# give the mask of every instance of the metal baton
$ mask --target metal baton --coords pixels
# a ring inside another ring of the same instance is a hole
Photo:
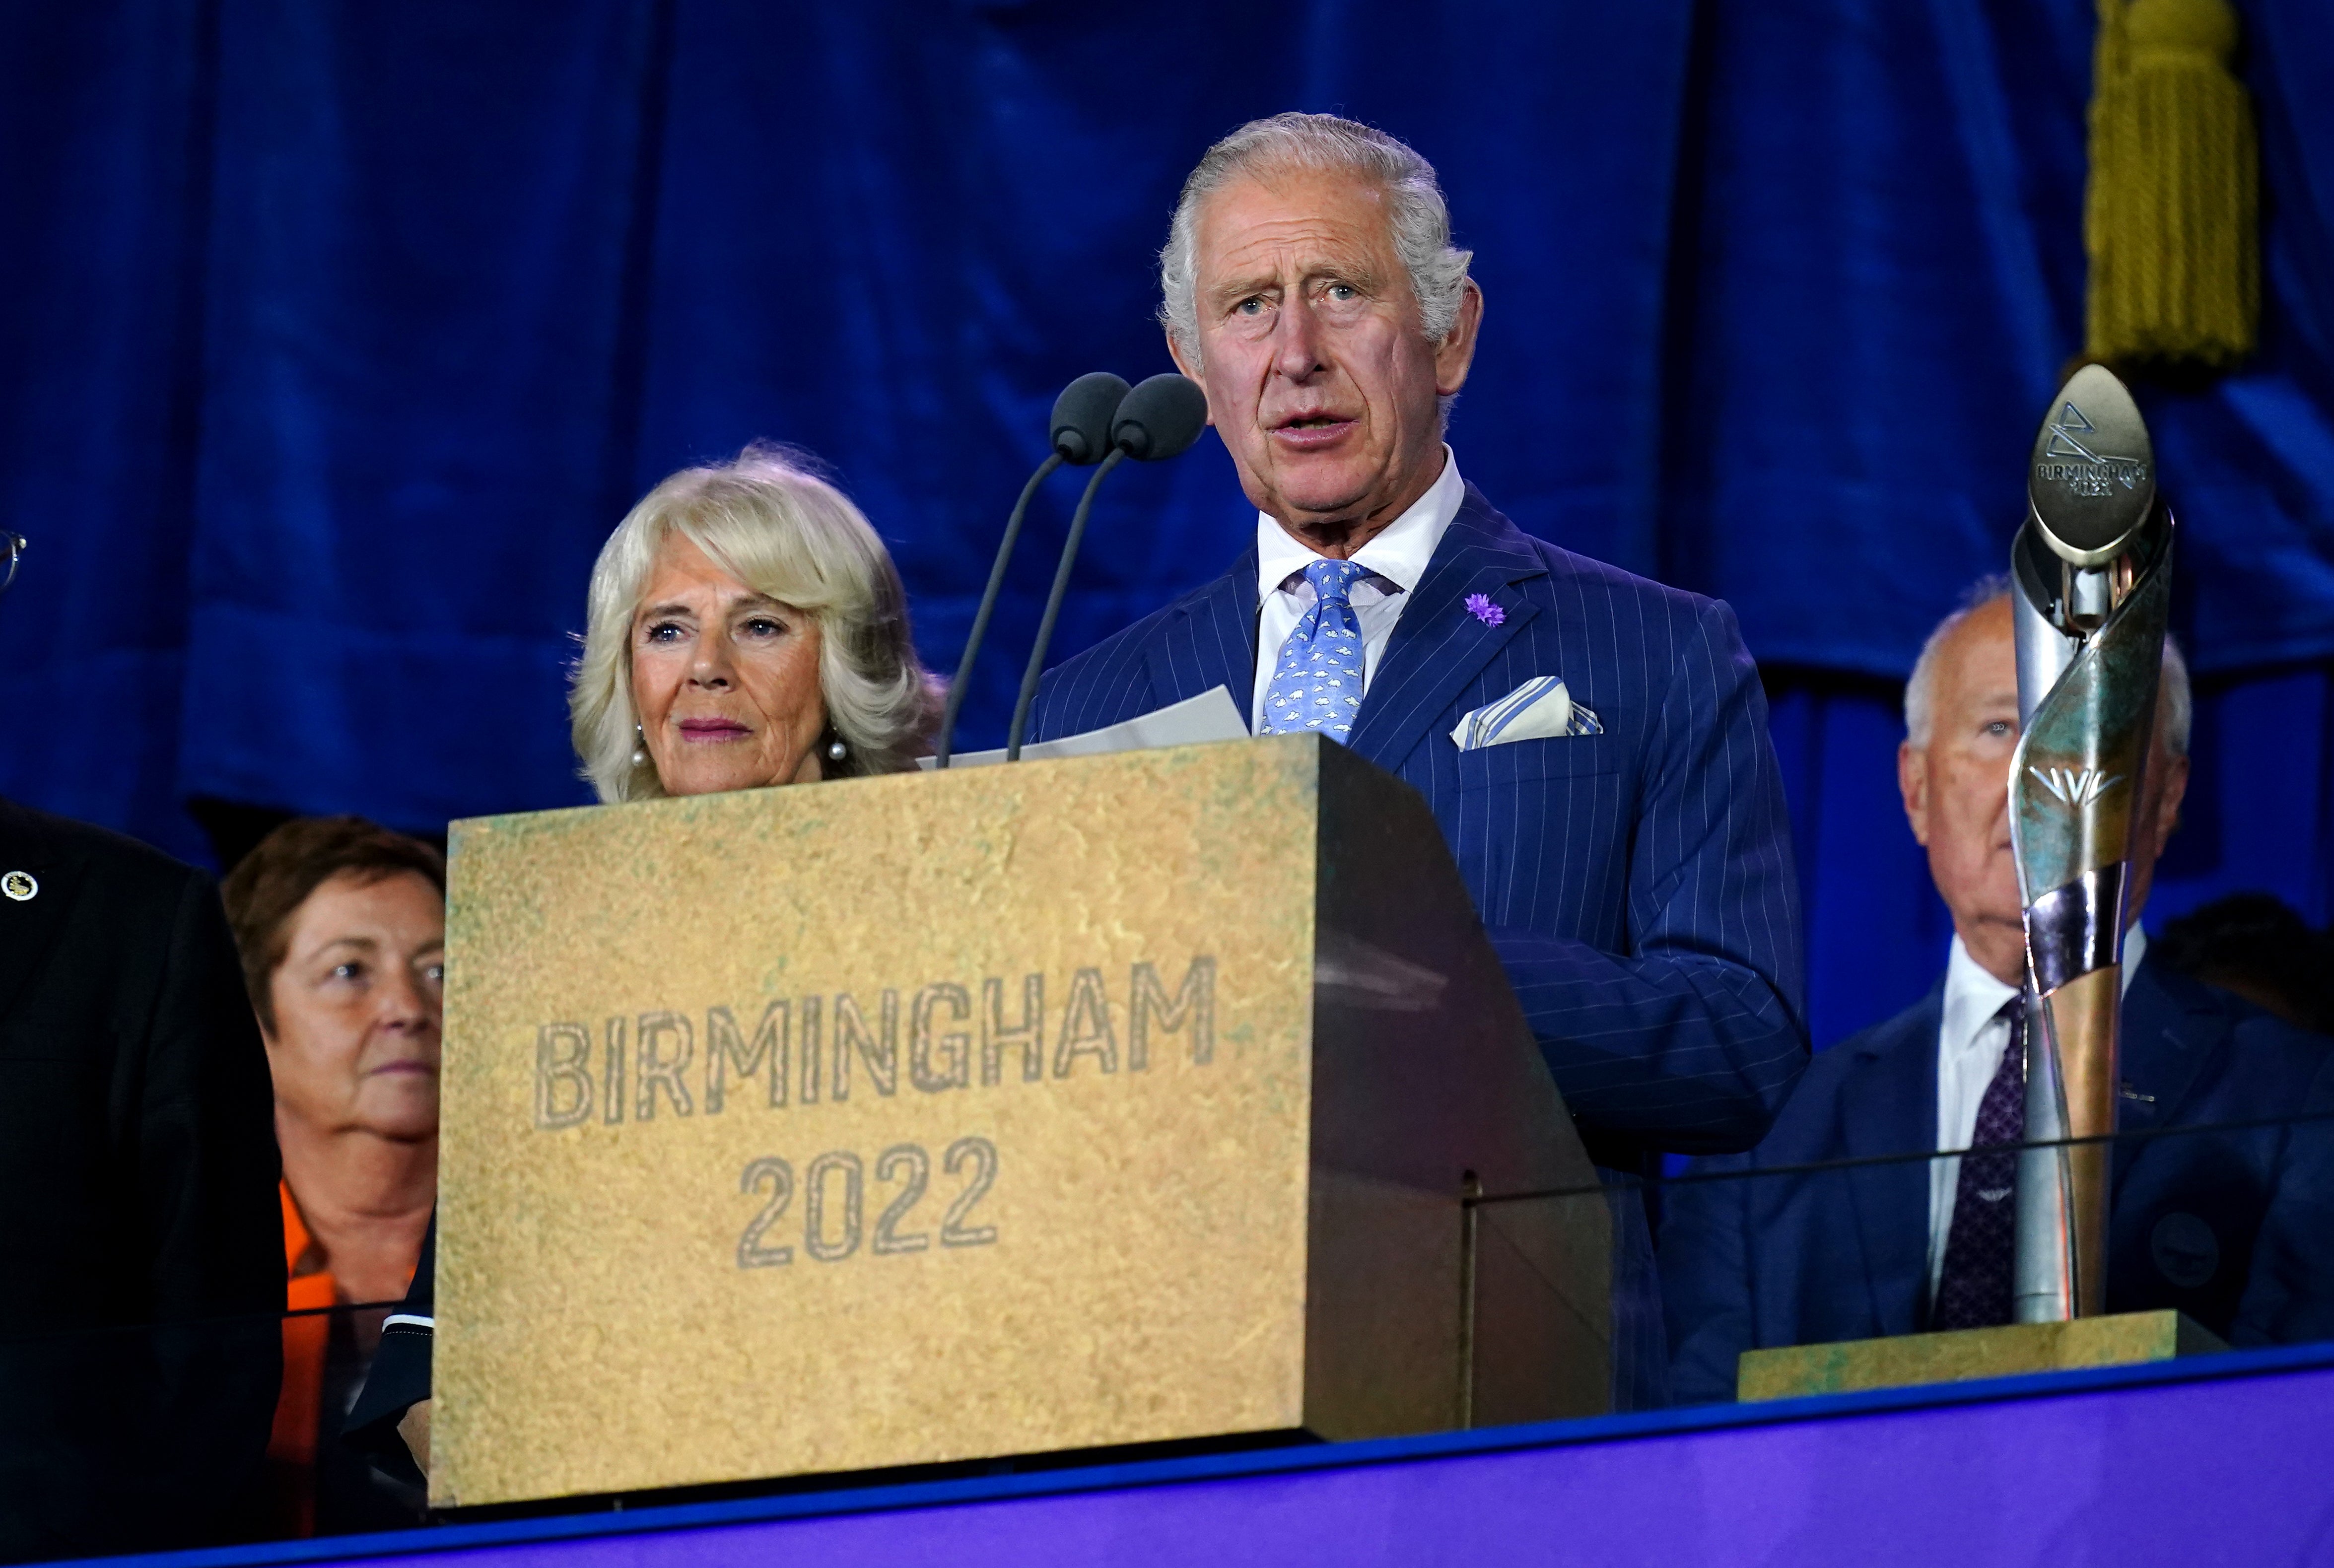
[[[2114,1131],[2126,899],[2165,636],[2174,524],[2156,488],[2151,444],[2138,410],[2125,385],[2103,367],[2088,365],[2065,384],[2037,438],[2029,474],[2030,513],[2012,546],[2012,592],[2021,728],[2010,778],[2010,823],[2024,909],[2028,968],[2025,1139],[2030,1142],[2101,1138]],[[2018,1169],[2015,1313],[2018,1322],[2059,1321],[2104,1312],[2109,1145],[2059,1145],[2022,1151]]]

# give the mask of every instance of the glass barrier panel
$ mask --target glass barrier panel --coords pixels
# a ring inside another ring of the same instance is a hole
[[[1612,1332],[1615,1409],[1731,1401],[1743,1387],[1743,1352],[1867,1342],[2010,1321],[2013,1307],[2018,1153],[2013,1146],[1954,1154],[1893,1153],[1799,1166],[1765,1165],[1746,1155],[1693,1159],[1658,1182],[1618,1178],[1602,1195],[1615,1214]],[[2123,1132],[2105,1140],[2111,1199],[2105,1273],[2107,1313],[2180,1313],[2179,1351],[2334,1341],[2334,1111]],[[1474,1201],[1478,1212],[1555,1210],[1591,1201],[1581,1192],[1486,1193]],[[1928,1380],[1898,1353],[1899,1381]],[[1963,1375],[1989,1375],[1982,1357]]]
[[[1999,1315],[2007,1150],[1961,1154],[1895,1153],[1800,1166],[1762,1165],[1744,1155],[1691,1159],[1656,1181],[1620,1176],[1565,1191],[1478,1192],[1460,1207],[1461,1396],[1449,1423],[1457,1428],[1728,1401],[1744,1393],[1745,1353],[1900,1340],[1943,1328],[1949,1284],[1974,1277]],[[438,1523],[400,1443],[369,1453],[342,1441],[342,1427],[379,1349],[390,1303],[166,1324],[86,1324],[0,1337],[0,1399],[19,1443],[0,1471],[0,1562],[364,1533]],[[2106,1287],[2109,1313],[2177,1313],[2189,1327],[2149,1354],[2334,1341],[2334,1111],[2128,1132],[2106,1140],[2113,1196]],[[1761,1394],[1818,1391],[1770,1369]],[[1954,1249],[1992,1247],[1992,1277]],[[1964,1228],[1954,1216],[1979,1212],[1993,1220]],[[600,1497],[573,1503],[577,1511],[614,1505]],[[1943,1375],[1995,1375],[1982,1364]],[[855,1484],[842,1476],[788,1486]]]

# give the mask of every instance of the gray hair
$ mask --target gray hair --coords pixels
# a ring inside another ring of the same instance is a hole
[[[1905,690],[1904,707],[1909,744],[1917,748],[1926,747],[1932,736],[1936,670],[1942,649],[1953,632],[1975,612],[1995,601],[2007,599],[2012,588],[2007,574],[1992,574],[1976,582],[1965,592],[1957,609],[1938,623],[1924,644]],[[2171,755],[2188,755],[2193,726],[2193,691],[2185,659],[2175,639],[2166,634],[2160,677],[2159,714],[2163,721],[2161,737]]]
[[[941,688],[921,666],[911,640],[903,586],[886,549],[871,524],[839,490],[812,471],[805,457],[757,443],[732,462],[683,469],[662,481],[622,520],[601,551],[589,584],[587,631],[569,690],[573,737],[584,775],[605,803],[655,798],[668,793],[636,737],[639,720],[631,688],[631,628],[662,543],[675,532],[693,542],[713,563],[756,592],[814,615],[821,630],[819,683],[829,725],[848,748],[841,764],[820,759],[825,776],[899,772],[911,769],[940,715]]]
[[[1197,320],[1197,226],[1200,206],[1234,179],[1292,168],[1345,170],[1378,185],[1387,194],[1390,231],[1420,310],[1424,336],[1438,344],[1450,334],[1458,320],[1472,253],[1452,245],[1448,208],[1432,167],[1406,143],[1374,128],[1335,116],[1290,112],[1249,122],[1210,147],[1184,183],[1160,258],[1162,301],[1158,318],[1195,370],[1202,367]]]

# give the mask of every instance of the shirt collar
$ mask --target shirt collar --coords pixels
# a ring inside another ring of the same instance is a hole
[[[2000,981],[1975,962],[1957,933],[1951,943],[1944,990],[1940,1046],[1950,1053],[1972,1050],[1985,1026],[2019,990]],[[2145,929],[2136,922],[2125,933],[2120,985],[2127,994],[2148,946]]]
[[[1973,1049],[1986,1026],[2007,1002],[2020,994],[2020,987],[2006,985],[1981,967],[1968,952],[1958,933],[1952,940],[1946,973],[1940,1044],[1946,1054],[1959,1054]]]
[[[1451,448],[1445,444],[1442,470],[1429,489],[1399,517],[1356,552],[1352,560],[1405,592],[1415,589],[1423,578],[1441,539],[1464,502],[1464,486]],[[1293,574],[1322,557],[1293,536],[1268,514],[1258,514],[1259,597],[1270,597]]]

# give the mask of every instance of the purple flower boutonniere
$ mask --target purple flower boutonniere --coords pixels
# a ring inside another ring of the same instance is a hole
[[[1488,627],[1497,628],[1504,622],[1506,616],[1504,609],[1492,601],[1483,592],[1467,595],[1464,603],[1465,609]]]

